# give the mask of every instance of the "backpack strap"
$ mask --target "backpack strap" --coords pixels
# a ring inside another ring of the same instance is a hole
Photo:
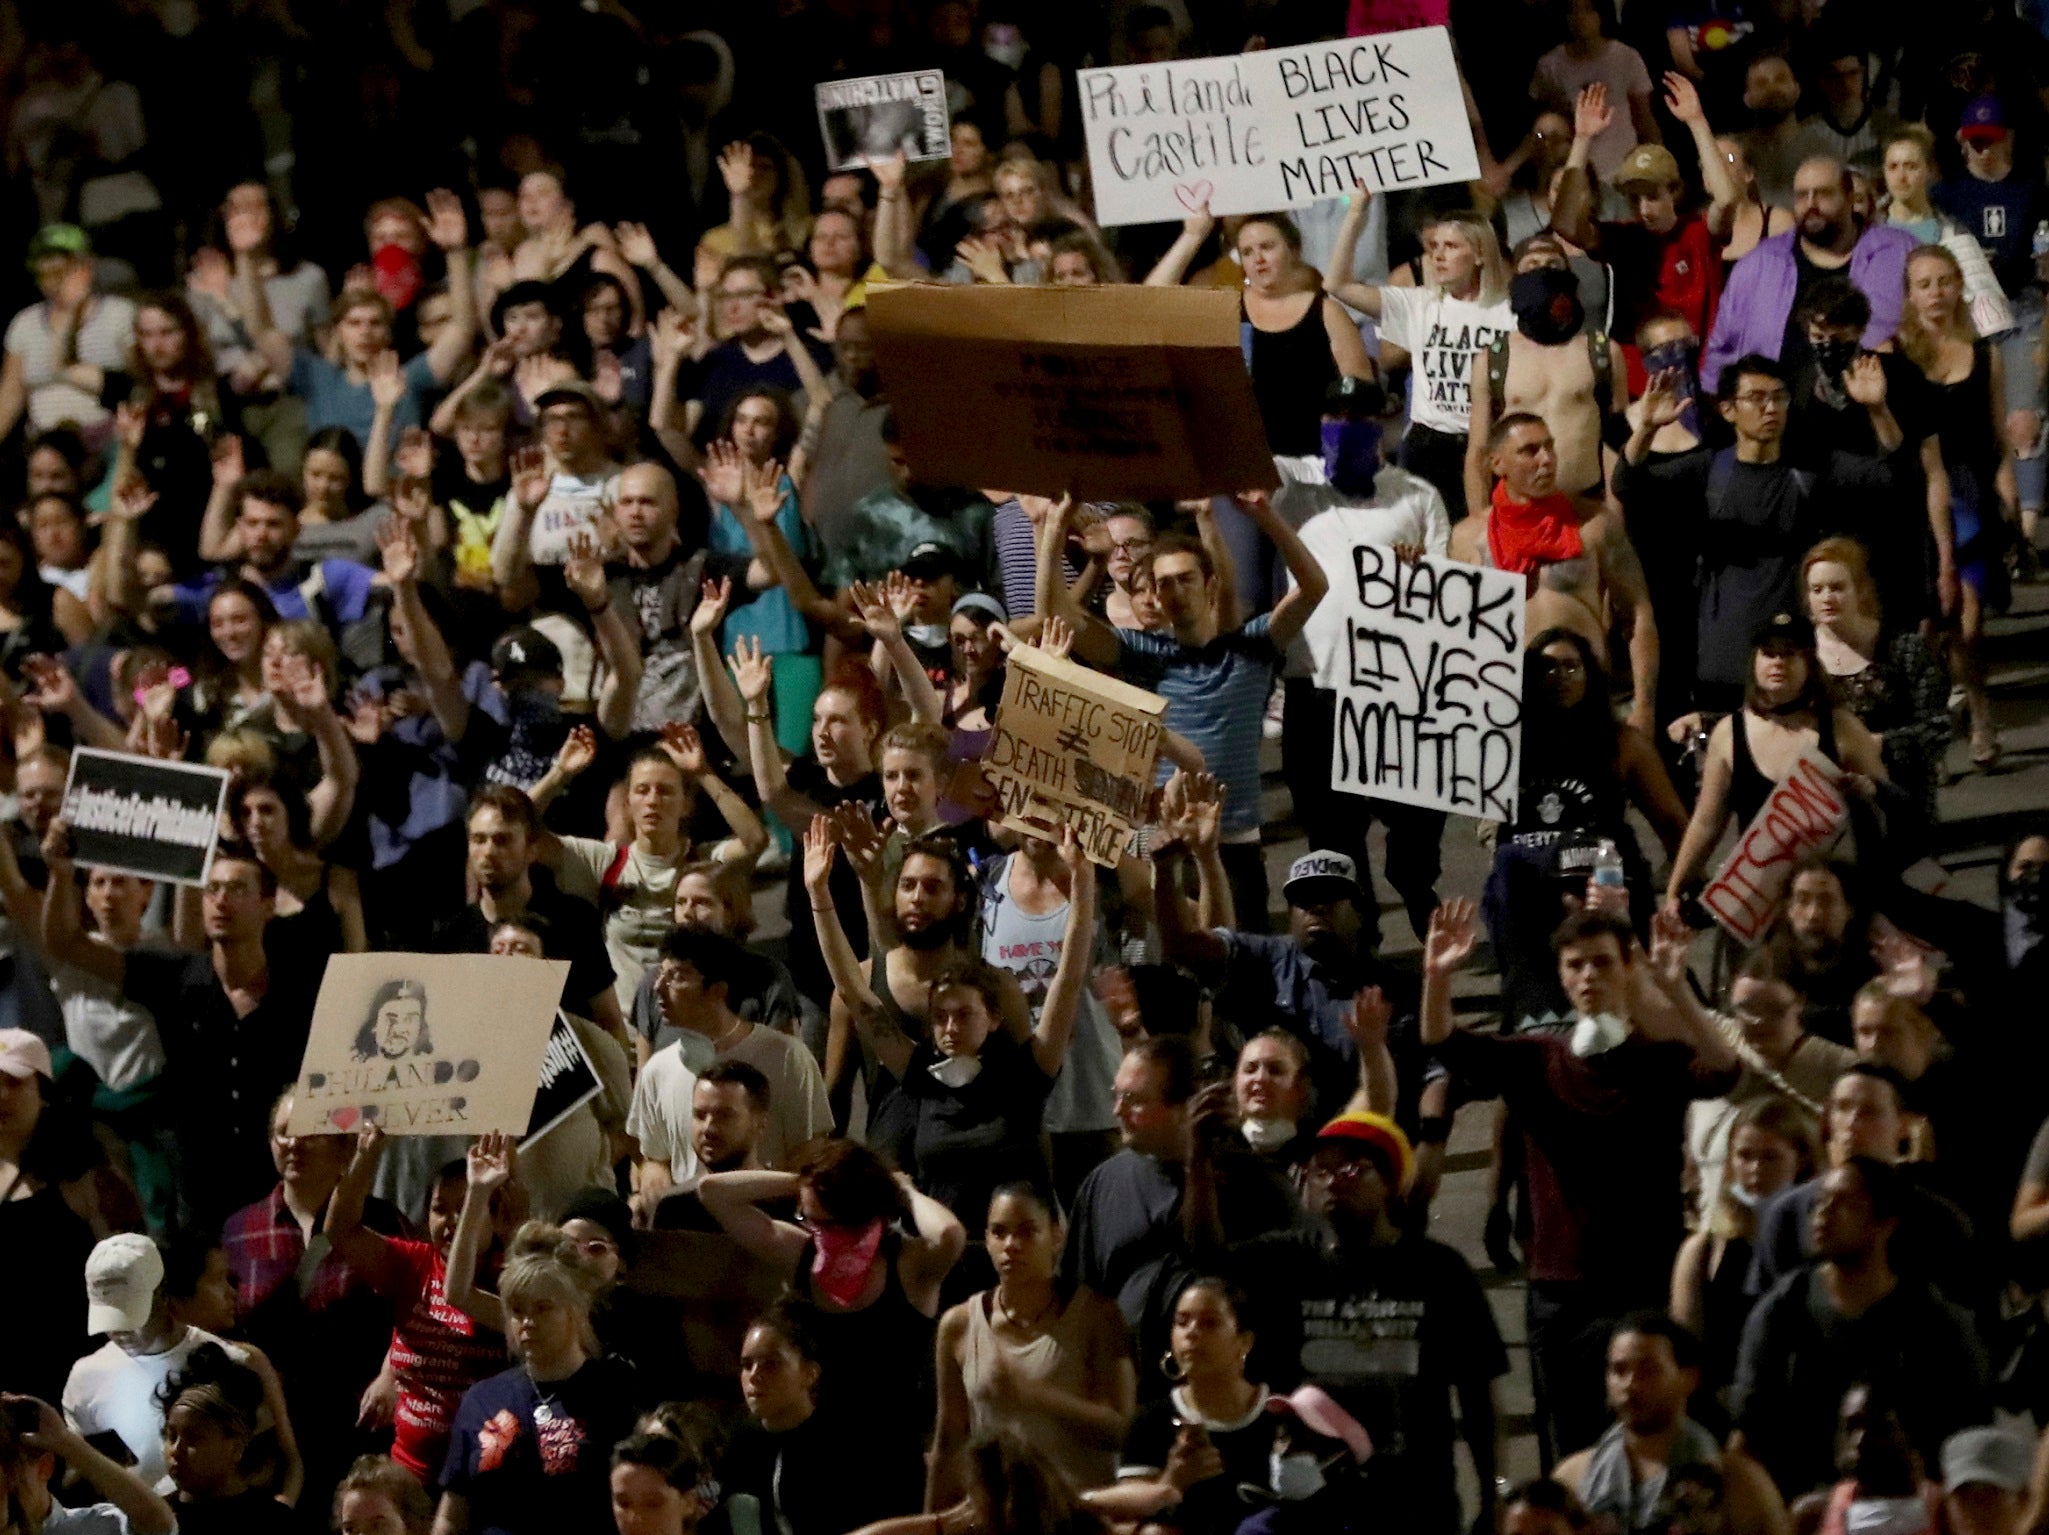
[[[1614,414],[1614,391],[1613,360],[1609,334],[1603,329],[1589,328],[1586,333],[1595,386],[1595,398],[1603,420]]]
[[[1491,339],[1488,348],[1489,399],[1497,409],[1506,412],[1506,381],[1509,359],[1510,330],[1498,330]]]
[[[600,878],[600,891],[602,896],[608,897],[618,889],[631,856],[631,842],[620,844],[610,863]]]

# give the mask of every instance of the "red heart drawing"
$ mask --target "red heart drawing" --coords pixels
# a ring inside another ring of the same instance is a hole
[[[1191,184],[1177,184],[1173,190],[1177,201],[1191,213],[1201,211],[1214,195],[1214,183],[1207,179]]]
[[[329,1114],[330,1121],[340,1129],[346,1131],[354,1125],[359,1116],[359,1109],[353,1105],[333,1109]]]

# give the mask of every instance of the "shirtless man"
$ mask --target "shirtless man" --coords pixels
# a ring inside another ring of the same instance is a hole
[[[1489,498],[1452,530],[1449,558],[1523,573],[1529,582],[1525,634],[1533,636],[1559,625],[1585,637],[1605,666],[1608,662],[1608,633],[1616,626],[1627,632],[1633,691],[1629,724],[1648,734],[1652,729],[1659,656],[1656,625],[1644,574],[1619,516],[1598,503],[1558,492],[1558,454],[1550,429],[1539,416],[1513,411],[1495,423],[1487,439],[1492,472],[1498,479]]]
[[[1539,415],[1556,433],[1559,482],[1577,494],[1599,495],[1603,487],[1602,436],[1603,421],[1627,375],[1623,351],[1613,339],[1588,333],[1587,320],[1564,249],[1554,236],[1540,233],[1518,247],[1510,300],[1517,328],[1495,339],[1494,348],[1505,348],[1505,360],[1486,350],[1475,353],[1470,369],[1473,428],[1467,439],[1464,480],[1469,515],[1480,515],[1487,503],[1490,486],[1487,427],[1498,417],[1515,411]],[[1594,347],[1607,349],[1607,380],[1596,375]]]

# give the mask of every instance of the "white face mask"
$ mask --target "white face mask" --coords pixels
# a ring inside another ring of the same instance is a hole
[[[1241,1122],[1240,1129],[1245,1140],[1254,1151],[1266,1152],[1278,1149],[1294,1137],[1297,1125],[1292,1119],[1270,1118],[1249,1118]]]
[[[1604,1013],[1580,1017],[1574,1026],[1569,1043],[1570,1050],[1576,1057],[1587,1058],[1604,1053],[1622,1044],[1628,1036],[1629,1029],[1626,1022],[1612,1014]]]
[[[1726,1190],[1732,1200],[1744,1208],[1755,1210],[1762,1202],[1762,1196],[1754,1193],[1735,1181],[1730,1181],[1725,1184]]]
[[[1285,1502],[1304,1501],[1321,1491],[1325,1484],[1324,1472],[1317,1456],[1306,1453],[1285,1453],[1277,1448],[1270,1455],[1270,1485],[1276,1497]]]
[[[695,1075],[700,1075],[717,1061],[717,1052],[711,1038],[690,1029],[682,1029],[678,1043],[679,1054],[683,1064]]]
[[[943,1058],[929,1066],[928,1070],[933,1077],[947,1087],[957,1089],[964,1087],[976,1079],[982,1070],[983,1063],[978,1057],[954,1056]]]
[[[1852,1498],[1846,1512],[1845,1527],[1850,1535],[1920,1535],[1933,1527],[1925,1500],[1917,1497]]]
[[[946,648],[950,642],[950,634],[947,626],[938,624],[914,624],[903,625],[903,631],[909,643],[930,648]]]

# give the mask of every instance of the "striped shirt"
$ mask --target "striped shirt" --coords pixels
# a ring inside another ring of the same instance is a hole
[[[1136,685],[1153,689],[1168,700],[1165,724],[1194,743],[1225,791],[1221,830],[1227,839],[1243,840],[1261,828],[1260,754],[1264,708],[1279,659],[1269,636],[1271,613],[1265,613],[1199,647],[1187,647],[1170,634],[1118,628],[1120,647],[1118,673]]]

